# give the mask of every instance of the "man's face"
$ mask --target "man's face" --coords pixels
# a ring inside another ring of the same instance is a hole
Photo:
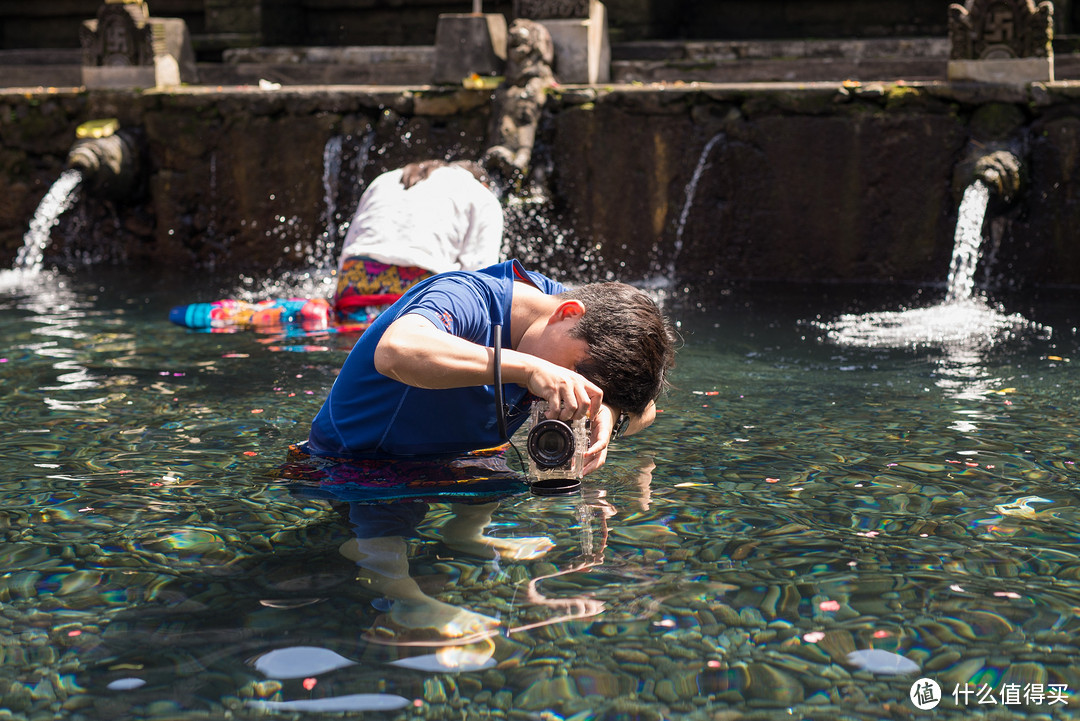
[[[543,325],[542,329],[536,336],[528,335],[517,350],[536,356],[559,366],[573,370],[589,356],[589,347],[586,341],[572,334],[584,311],[584,307],[576,302],[569,302],[560,306]]]
[[[588,358],[589,352],[589,346],[585,340],[573,337],[568,334],[557,334],[547,343],[543,344],[536,355],[550,362],[575,371],[579,364]]]

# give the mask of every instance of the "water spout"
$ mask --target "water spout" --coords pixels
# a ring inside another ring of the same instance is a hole
[[[981,255],[982,237],[982,229],[990,195],[990,188],[982,179],[977,179],[966,189],[959,208],[947,286],[946,304],[952,304],[970,299],[973,295],[975,270]]]
[[[66,161],[67,168],[78,170],[83,176],[88,192],[112,200],[121,200],[129,198],[137,191],[141,166],[140,137],[137,131],[119,128],[115,120],[98,120],[85,123],[77,129],[77,139],[69,151]]]
[[[984,183],[1004,201],[1011,202],[1017,195],[1021,189],[1022,183],[1022,164],[1018,157],[1008,150],[996,150],[981,156],[975,161],[973,171],[974,178]]]
[[[683,236],[686,224],[694,201],[698,184],[705,169],[713,147],[726,136],[722,131],[716,134],[706,143],[701,152],[691,178],[686,187],[685,200],[677,225],[672,255],[668,268],[668,278],[674,278],[677,268],[677,262],[683,247]]]
[[[833,342],[843,346],[871,348],[907,347],[937,348],[943,350],[950,363],[965,367],[958,359],[975,357],[1004,340],[1028,334],[1048,334],[1051,330],[1029,321],[1019,314],[1006,314],[991,305],[975,290],[974,275],[983,253],[983,226],[992,193],[1006,200],[1015,198],[1021,187],[1021,164],[1016,155],[1006,149],[988,150],[983,147],[958,166],[955,179],[966,184],[958,211],[945,297],[942,302],[928,307],[862,314],[849,314],[827,323],[814,323]]]

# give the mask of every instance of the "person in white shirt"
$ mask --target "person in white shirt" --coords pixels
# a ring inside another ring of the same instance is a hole
[[[348,229],[338,264],[338,279],[333,303],[339,322],[367,324],[412,286],[431,275],[453,270],[478,270],[499,262],[503,235],[503,214],[501,206],[482,168],[472,161],[428,160],[407,165],[377,176],[364,192]]]

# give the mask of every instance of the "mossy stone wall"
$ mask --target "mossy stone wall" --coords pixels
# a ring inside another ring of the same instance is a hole
[[[1017,284],[1080,284],[1080,256],[1074,228],[1080,227],[1080,83],[1014,88],[944,84],[876,85],[826,83],[805,85],[631,86],[557,89],[546,106],[534,163],[548,172],[549,202],[514,206],[519,231],[512,252],[564,265],[571,274],[636,279],[661,276],[701,285],[741,280],[942,282],[946,276],[959,198],[967,179],[957,176],[962,161],[978,144],[1002,138],[1025,157],[1026,186],[1013,205],[992,204],[988,231],[1003,282]],[[119,117],[123,126],[141,129],[146,151],[145,180],[127,203],[87,197],[61,219],[46,257],[49,263],[119,262],[154,271],[211,267],[270,274],[310,263],[347,219],[366,183],[385,170],[422,157],[476,158],[484,147],[490,94],[481,91],[332,88],[280,90],[189,88],[177,93],[0,94],[0,263],[11,264],[39,200],[61,172],[78,123],[94,117]]]

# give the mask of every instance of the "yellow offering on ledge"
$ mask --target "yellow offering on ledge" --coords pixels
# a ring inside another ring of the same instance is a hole
[[[478,74],[474,73],[462,79],[463,88],[476,90],[493,89],[497,87],[505,78],[501,76],[481,76]]]

